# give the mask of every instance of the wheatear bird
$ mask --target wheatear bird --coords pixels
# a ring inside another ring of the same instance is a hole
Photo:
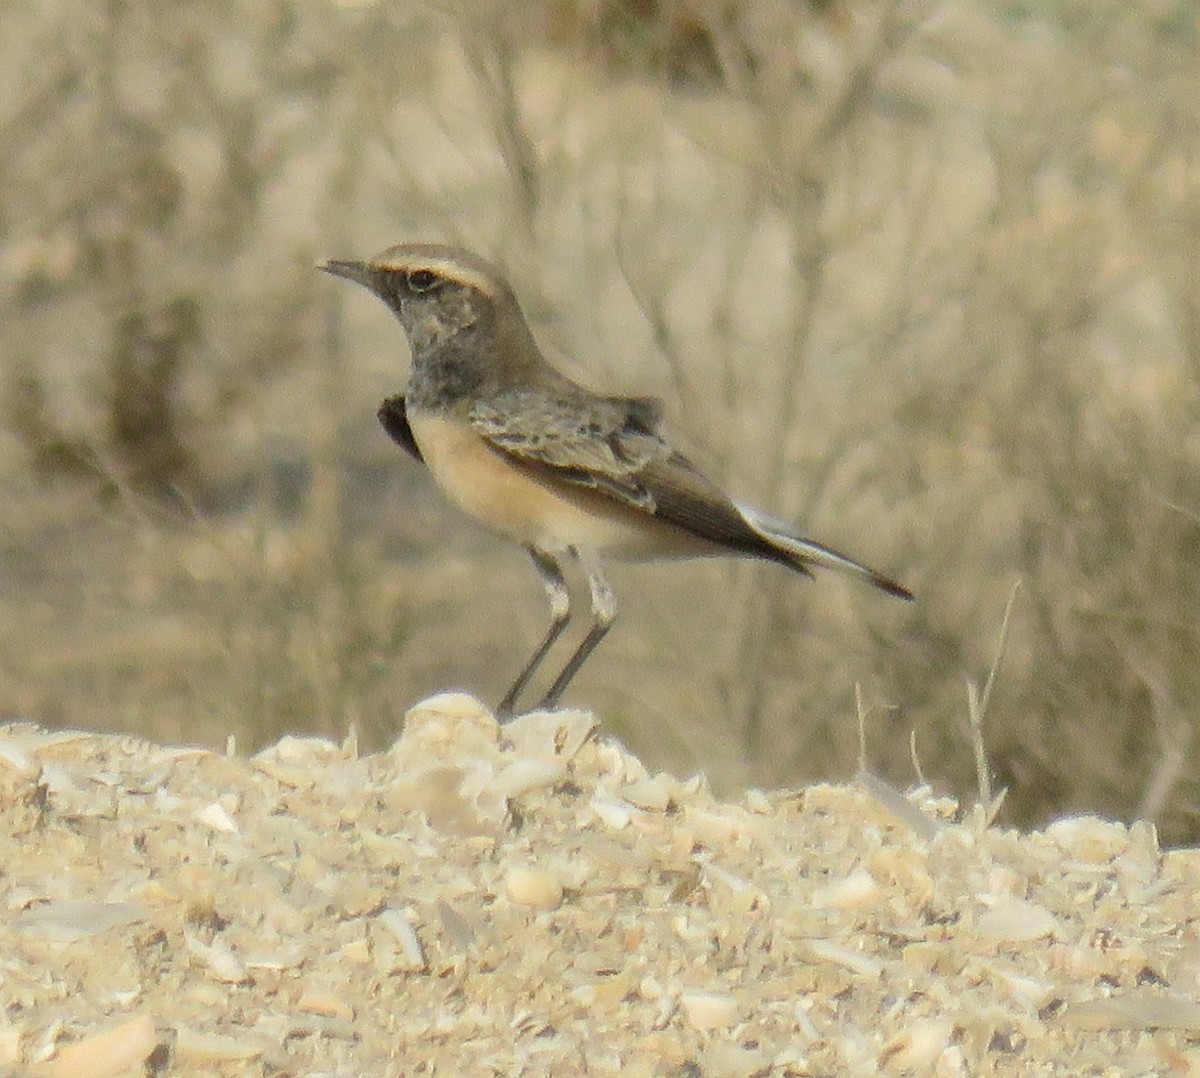
[[[731,499],[660,434],[661,407],[657,399],[599,396],[554,370],[540,352],[511,289],[494,265],[459,248],[426,244],[400,244],[367,261],[329,260],[321,269],[364,285],[391,307],[408,336],[413,360],[407,392],[384,401],[378,415],[389,436],[426,467],[453,501],[488,527],[521,543],[529,553],[546,589],[551,609],[550,627],[498,707],[501,715],[512,715],[517,699],[570,620],[570,599],[562,568],[563,556],[576,556],[585,571],[591,595],[592,627],[543,697],[540,707],[552,707],[614,621],[616,599],[602,572],[601,558],[736,556],[770,559],[808,576],[816,566],[846,571],[893,595],[911,600],[909,590],[838,552],[795,534],[787,525]]]

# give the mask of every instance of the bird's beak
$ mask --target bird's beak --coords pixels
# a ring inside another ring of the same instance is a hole
[[[330,274],[356,282],[368,288],[373,288],[373,274],[370,266],[366,262],[349,260],[330,260],[322,264],[318,264],[318,268]]]

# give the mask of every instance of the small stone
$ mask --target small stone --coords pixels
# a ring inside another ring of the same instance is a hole
[[[408,915],[403,911],[395,909],[386,909],[379,914],[378,920],[395,938],[400,945],[404,964],[396,967],[414,971],[425,970],[427,962],[424,950]]]
[[[954,1030],[953,1023],[944,1019],[916,1020],[884,1047],[882,1062],[888,1072],[931,1073],[931,1069],[950,1045]]]
[[[589,808],[602,822],[614,829],[619,830],[627,826],[632,820],[635,810],[628,802],[614,797],[609,791],[601,789],[596,792],[589,803]]]
[[[979,916],[977,926],[979,933],[994,940],[1006,942],[1025,942],[1053,935],[1059,927],[1055,917],[1043,907],[1022,899],[1004,897],[996,901],[994,905]]]
[[[193,956],[206,967],[216,980],[224,983],[239,984],[248,982],[250,978],[245,967],[229,945],[224,940],[218,939],[211,944],[207,944],[190,933],[185,932],[184,937],[186,945]]]
[[[772,811],[772,805],[766,794],[760,788],[749,788],[745,794],[745,802],[748,810],[759,815],[769,815]]]
[[[355,1016],[354,1008],[344,1000],[341,995],[327,989],[305,989],[297,1002],[298,1009],[305,1012],[343,1020],[348,1022],[353,1020]]]
[[[405,715],[402,735],[392,751],[402,769],[414,760],[458,760],[471,755],[489,758],[495,753],[499,736],[499,727],[492,713],[478,699],[463,693],[448,692],[435,695],[416,704]]]
[[[735,999],[730,994],[688,990],[680,995],[680,1005],[691,1026],[701,1031],[709,1031],[727,1027],[737,1018],[737,1007]]]
[[[1130,840],[1129,832],[1122,824],[1106,821],[1093,816],[1080,815],[1061,819],[1052,823],[1046,828],[1045,835],[1057,844],[1070,857],[1086,864],[1106,864],[1125,850]]]
[[[670,788],[664,776],[660,774],[653,777],[628,783],[620,791],[625,800],[639,808],[650,811],[665,812],[671,802]]]
[[[860,869],[841,879],[833,881],[813,892],[812,903],[817,908],[848,909],[868,905],[878,900],[881,894],[881,888],[872,875],[867,871]]]
[[[563,709],[554,711],[538,710],[517,717],[504,727],[504,739],[519,759],[566,762],[573,758],[592,734],[598,724],[596,716],[590,712],[577,709]]]
[[[178,1025],[172,1054],[176,1061],[197,1064],[217,1064],[242,1061],[255,1058],[263,1054],[265,1046],[261,1037],[251,1035],[233,1036],[195,1030],[187,1026]]]
[[[511,900],[517,904],[543,910],[555,909],[560,905],[563,897],[563,888],[561,882],[553,875],[543,870],[531,867],[515,866],[510,868],[506,876],[506,892]]]
[[[108,1078],[130,1070],[147,1059],[157,1046],[159,1040],[155,1024],[149,1015],[141,1015],[119,1025],[63,1047],[39,1072],[45,1078]]]
[[[218,833],[235,834],[239,831],[238,825],[223,805],[218,802],[214,802],[196,811],[195,818],[199,821]]]

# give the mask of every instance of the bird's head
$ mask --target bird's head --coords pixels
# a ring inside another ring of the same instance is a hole
[[[415,359],[430,353],[467,331],[504,335],[514,327],[505,323],[524,322],[515,298],[496,266],[460,248],[429,244],[402,244],[391,247],[368,261],[331,260],[318,267],[329,273],[357,282],[377,294],[394,312],[406,331]]]

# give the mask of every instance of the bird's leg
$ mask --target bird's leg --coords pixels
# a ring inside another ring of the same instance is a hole
[[[498,706],[497,715],[503,720],[512,716],[516,700],[554,643],[568,624],[570,613],[570,596],[560,564],[553,556],[532,547],[526,547],[544,587],[551,607],[551,622],[543,639]]]
[[[576,551],[577,555],[586,573],[591,596],[592,627],[540,703],[540,708],[551,708],[555,706],[569,683],[592,652],[609,630],[616,616],[616,600],[612,589],[602,573],[599,561],[593,556]]]

